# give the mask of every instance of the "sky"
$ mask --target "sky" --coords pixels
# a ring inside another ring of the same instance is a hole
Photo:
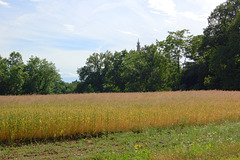
[[[84,66],[87,58],[94,52],[100,53],[108,51],[136,50],[136,45],[139,38],[141,46],[153,44],[158,40],[164,40],[167,36],[169,31],[175,31],[185,29],[189,29],[193,35],[203,34],[203,29],[207,27],[207,19],[211,12],[220,4],[227,0],[0,0],[0,56],[7,58],[11,52],[15,51],[21,54],[25,63],[32,56],[36,56],[42,59],[46,58],[48,62],[53,62],[61,75],[63,81],[70,82],[78,80],[77,69]]]

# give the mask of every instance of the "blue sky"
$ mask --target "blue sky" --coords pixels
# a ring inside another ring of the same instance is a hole
[[[76,72],[77,68],[84,66],[87,58],[94,52],[116,51],[136,49],[136,43],[139,37],[141,45],[149,45],[153,43],[157,40],[164,40],[168,34],[168,31],[174,31],[184,29],[189,29],[191,33],[195,35],[202,34],[203,28],[207,27],[207,18],[216,6],[227,0],[113,0],[21,0],[0,0],[0,55],[7,58],[12,51],[16,51],[21,53],[25,62],[28,60],[31,55],[46,59],[54,63],[59,71],[64,81],[70,82],[79,78]]]

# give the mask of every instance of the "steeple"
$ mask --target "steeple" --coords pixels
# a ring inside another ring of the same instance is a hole
[[[140,51],[140,47],[141,49],[139,40],[138,38],[137,47],[137,51]]]

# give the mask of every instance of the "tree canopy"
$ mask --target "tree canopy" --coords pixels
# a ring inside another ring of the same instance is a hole
[[[134,92],[160,91],[163,90],[191,90],[210,89],[233,90],[240,90],[240,27],[240,17],[240,0],[228,0],[215,8],[208,19],[208,25],[204,30],[204,34],[195,36],[191,35],[189,31],[185,29],[169,33],[165,40],[157,42],[149,46],[145,46],[138,50],[124,51],[113,54],[108,51],[100,54],[94,53],[87,61],[86,66],[78,69],[78,73],[80,78],[80,83],[77,89],[78,92],[106,92],[111,91]],[[95,59],[94,64],[90,65],[90,59]],[[107,65],[104,65],[104,61],[108,61]],[[118,62],[112,59],[120,59]],[[105,59],[100,57],[110,57]]]
[[[12,52],[9,57],[8,59],[0,57],[0,94],[5,95],[10,94],[14,95],[23,94],[46,94],[55,93],[55,87],[57,83],[61,80],[61,78],[54,64],[50,62],[49,62],[45,59],[41,59],[37,57],[31,57],[27,63],[26,66],[23,62],[21,54],[17,52]]]

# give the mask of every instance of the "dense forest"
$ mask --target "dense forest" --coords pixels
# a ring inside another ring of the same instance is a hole
[[[67,83],[63,82],[54,64],[38,57],[31,57],[25,65],[19,52],[12,52],[8,58],[4,58],[0,56],[0,94],[4,95],[11,94],[47,94],[105,92],[143,92],[158,91],[181,90],[199,90],[208,89],[231,90],[240,90],[240,0],[227,0],[226,2],[218,6],[211,14],[208,19],[208,26],[204,30],[203,35],[194,36],[186,29],[169,33],[165,40],[161,41],[157,40],[154,44],[143,47],[137,50],[114,52],[107,51],[104,53],[93,53],[86,61],[86,65],[77,69],[79,80],[71,83]]]

